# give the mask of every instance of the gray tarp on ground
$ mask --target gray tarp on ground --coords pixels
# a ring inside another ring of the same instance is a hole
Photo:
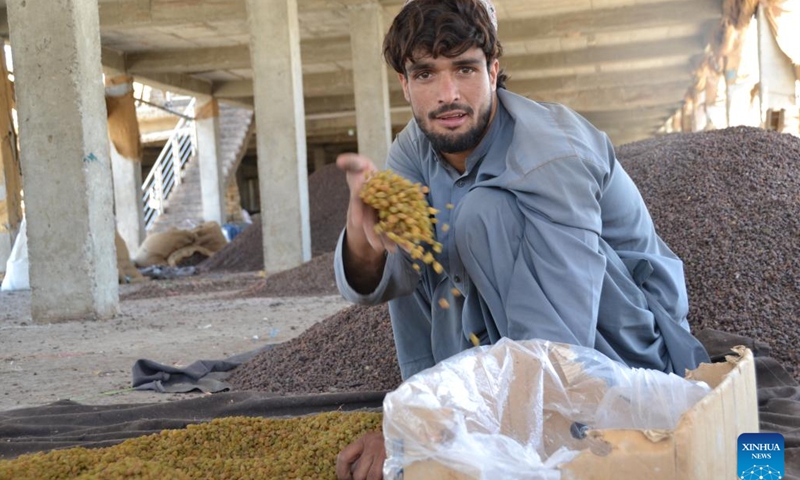
[[[364,392],[282,397],[256,392],[228,392],[168,403],[100,406],[81,405],[70,401],[63,401],[41,407],[0,412],[0,459],[11,458],[24,453],[76,446],[93,447],[110,446],[126,439],[223,417],[240,415],[251,416],[292,416],[341,409],[347,410],[380,408],[385,392],[368,393]],[[697,335],[714,361],[723,361],[732,346],[744,345],[751,349],[756,357],[756,374],[761,432],[780,432],[785,438],[786,480],[800,480],[800,386],[774,358],[769,357],[769,347],[764,343],[749,338],[716,331],[701,331]]]
[[[272,349],[275,345],[265,345],[264,347],[220,360],[199,360],[185,367],[176,367],[159,363],[148,359],[140,359],[135,362],[132,371],[132,386],[137,390],[152,390],[163,393],[184,393],[198,390],[207,393],[216,393],[231,390],[231,385],[225,381],[233,369],[251,359],[259,353],[266,350]]]

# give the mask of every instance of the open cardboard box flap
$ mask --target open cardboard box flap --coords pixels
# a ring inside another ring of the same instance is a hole
[[[727,356],[727,363],[703,364],[695,370],[687,372],[686,378],[706,382],[713,390],[682,415],[675,430],[636,430],[628,429],[590,430],[584,439],[578,440],[562,434],[571,422],[557,415],[545,419],[545,436],[551,439],[550,452],[562,444],[580,452],[575,458],[559,467],[564,480],[613,480],[631,478],[653,480],[670,479],[705,480],[713,478],[736,479],[737,438],[740,434],[758,432],[758,410],[755,379],[755,368],[752,352],[744,347],[735,347],[736,356]],[[404,468],[403,480],[464,480],[480,478],[480,471],[470,474],[456,471],[434,460],[413,462]]]

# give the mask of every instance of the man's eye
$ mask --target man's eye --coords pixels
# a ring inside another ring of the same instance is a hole
[[[475,70],[471,67],[462,67],[461,70],[460,70],[462,74],[468,74],[473,72]]]
[[[423,80],[430,78],[430,73],[428,72],[421,72],[416,75],[417,80],[418,79]]]

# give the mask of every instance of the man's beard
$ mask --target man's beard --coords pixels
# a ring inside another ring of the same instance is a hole
[[[458,153],[474,149],[478,144],[482,138],[488,126],[491,115],[492,107],[492,102],[491,98],[488,107],[479,113],[477,124],[472,128],[463,134],[443,133],[435,133],[427,129],[426,125],[416,113],[414,114],[417,124],[429,140],[436,151],[443,153]],[[473,113],[473,109],[468,106],[455,103],[438,109],[428,114],[428,120],[433,121],[438,117],[450,111],[456,110],[460,110],[469,115]]]

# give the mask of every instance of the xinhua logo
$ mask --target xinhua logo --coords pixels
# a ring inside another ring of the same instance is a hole
[[[737,468],[740,480],[781,480],[784,475],[784,438],[781,434],[773,433],[745,433],[738,436],[738,457]]]

